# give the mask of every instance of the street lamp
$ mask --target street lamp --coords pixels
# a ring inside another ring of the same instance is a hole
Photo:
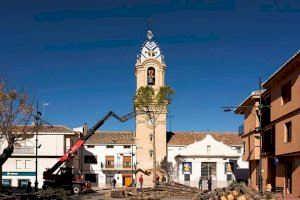
[[[229,106],[221,107],[224,111],[225,112],[230,112],[233,110],[231,109],[242,108],[258,108],[257,117],[258,115],[259,121],[258,119],[259,125],[258,123],[258,128],[256,128],[255,132],[259,133],[260,144],[259,145],[260,150],[259,161],[258,172],[259,170],[258,184],[259,192],[261,193],[263,192],[262,185],[263,178],[262,177],[262,137],[263,131],[261,122],[262,118],[262,109],[268,107],[266,108],[270,108],[272,106],[264,105],[262,103],[262,94],[261,81],[261,77],[259,80],[259,105],[249,106]]]
[[[34,185],[35,191],[38,191],[38,149],[42,146],[38,144],[38,132],[39,126],[43,123],[44,123],[51,126],[49,127],[53,127],[52,125],[45,121],[41,119],[42,114],[39,110],[38,112],[38,103],[37,101],[36,110],[36,115],[32,114],[30,115],[34,118],[36,129],[36,139],[35,151],[36,149],[35,156],[35,181]]]

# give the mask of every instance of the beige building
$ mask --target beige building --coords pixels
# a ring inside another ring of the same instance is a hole
[[[150,31],[148,31],[147,36],[147,40],[142,47],[135,66],[135,72],[136,78],[137,90],[142,86],[150,86],[154,88],[156,93],[162,85],[163,87],[165,83],[165,74],[166,66],[164,62],[164,57],[157,43],[153,39],[153,33]],[[153,157],[154,153],[153,144],[153,120],[149,119],[146,114],[139,114],[136,118],[136,137],[135,137],[137,149],[136,156],[137,161],[138,159],[137,168],[137,178],[143,173],[144,184],[146,186],[153,186],[153,173],[149,174],[143,172],[150,172],[153,168]],[[166,112],[162,112],[158,117],[157,115],[153,118],[157,118],[154,122],[155,129],[156,163],[160,163],[160,161],[165,158],[167,154],[166,127]]]
[[[245,152],[242,159],[249,161],[250,173],[250,185],[257,188],[258,178],[258,168],[260,156],[260,138],[257,130],[259,123],[257,115],[260,95],[262,99],[262,104],[270,106],[262,109],[262,118],[261,122],[262,128],[262,145],[261,150],[263,187],[265,188],[266,184],[270,184],[277,190],[282,190],[286,195],[290,195],[300,197],[300,117],[300,52],[298,52],[281,67],[266,81],[262,85],[264,89],[261,96],[259,91],[253,92],[247,99],[242,102],[235,112],[244,115],[244,132],[242,136],[245,147]]]

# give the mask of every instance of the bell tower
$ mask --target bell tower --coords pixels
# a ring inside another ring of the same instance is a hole
[[[138,182],[138,178],[143,174],[144,186],[149,187],[154,185],[153,180],[153,174],[154,157],[156,157],[156,165],[157,167],[167,154],[166,133],[166,110],[158,114],[154,114],[155,118],[154,122],[145,114],[140,114],[136,116],[136,137],[135,139],[137,147],[136,153],[137,163],[136,169],[137,171],[136,181]],[[154,36],[151,30],[148,29],[146,40],[142,47],[140,52],[137,57],[137,61],[135,67],[135,71],[137,90],[143,86],[148,86],[153,88],[156,94],[160,88],[165,85],[165,76],[166,66],[164,62],[164,57],[158,44],[153,40]],[[155,149],[154,146],[154,137],[155,139]],[[155,150],[155,156],[153,155]],[[157,170],[155,170],[157,175]]]

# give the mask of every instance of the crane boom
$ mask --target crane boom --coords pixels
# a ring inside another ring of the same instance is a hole
[[[111,116],[115,118],[121,122],[124,122],[136,116],[135,112],[130,113],[121,117],[116,114],[112,111],[110,111],[100,120],[91,128],[87,131],[87,134],[81,138],[79,138],[73,146],[59,159],[55,165],[43,173],[43,178],[48,180],[51,179],[53,173],[64,163],[71,158],[69,157],[74,154],[95,132],[98,129],[108,120]]]

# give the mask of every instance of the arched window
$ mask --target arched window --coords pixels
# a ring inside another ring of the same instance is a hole
[[[153,67],[149,67],[147,71],[147,84],[150,85],[155,85],[155,69]]]

